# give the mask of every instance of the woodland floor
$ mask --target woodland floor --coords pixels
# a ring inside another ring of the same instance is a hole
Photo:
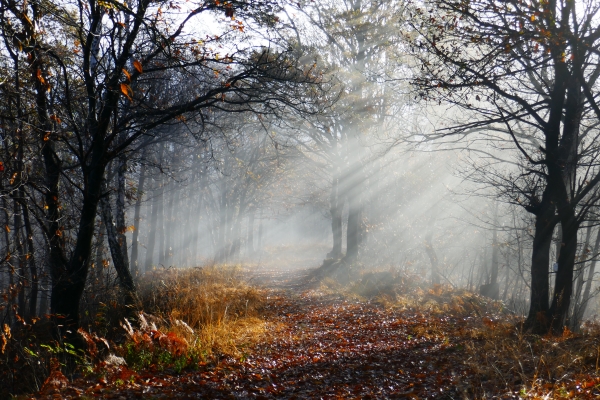
[[[120,385],[109,385],[104,381],[76,380],[56,398],[157,399],[182,398],[238,399],[253,398],[321,398],[326,399],[349,398],[363,399],[408,398],[464,399],[479,398],[556,398],[552,395],[541,397],[524,395],[523,375],[499,372],[503,379],[492,378],[481,372],[466,349],[481,346],[479,353],[485,353],[484,340],[468,333],[481,328],[483,319],[424,312],[417,309],[394,309],[377,301],[359,300],[309,287],[301,282],[306,270],[284,272],[264,271],[254,279],[267,287],[269,299],[265,314],[271,328],[262,342],[246,356],[237,359],[226,357],[193,371],[178,375],[166,373],[126,373]],[[589,377],[591,384],[571,385],[577,393],[563,386],[564,398],[596,398],[600,393],[597,389],[599,380]],[[538,388],[547,393],[558,393],[551,385]]]

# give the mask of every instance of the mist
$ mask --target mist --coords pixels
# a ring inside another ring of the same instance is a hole
[[[109,352],[137,371],[212,367],[225,359],[246,362],[246,351],[275,330],[267,314],[299,338],[311,309],[327,324],[349,308],[369,320],[371,310],[396,328],[392,353],[404,354],[397,343],[465,335],[444,324],[469,324],[491,343],[499,332],[519,332],[513,353],[522,353],[524,338],[569,338],[598,332],[598,258],[600,254],[600,87],[598,5],[592,0],[564,3],[483,0],[387,1],[342,0],[310,1],[149,1],[76,3],[68,1],[26,2],[0,0],[0,185],[0,318],[0,353],[8,352],[0,371],[17,388],[15,368],[7,367],[6,359],[32,371],[22,389],[0,390],[0,397],[42,389],[51,373],[65,371],[73,380],[82,365],[104,368]],[[447,330],[437,336],[410,324],[438,320]],[[536,367],[530,388],[549,389],[538,380],[538,363],[532,349],[530,363]],[[355,331],[334,326],[339,337]],[[457,397],[477,396],[456,388]],[[302,358],[316,365],[321,357]]]

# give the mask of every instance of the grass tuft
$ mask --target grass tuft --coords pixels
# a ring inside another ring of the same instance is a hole
[[[174,334],[188,343],[189,351],[205,359],[214,355],[229,355],[238,357],[245,353],[245,348],[257,342],[266,330],[265,322],[258,317],[266,299],[266,294],[258,289],[250,286],[242,279],[243,271],[239,266],[219,265],[199,268],[158,270],[144,276],[139,286],[139,293],[143,309],[151,315],[148,322],[156,325],[157,330]]]

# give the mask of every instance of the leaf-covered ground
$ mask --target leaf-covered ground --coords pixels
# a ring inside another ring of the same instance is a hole
[[[524,359],[520,370],[515,369],[519,362],[504,361],[497,356],[498,350],[489,346],[500,346],[494,339],[495,330],[501,336],[512,335],[503,331],[512,327],[484,316],[428,311],[419,308],[386,306],[378,301],[353,298],[300,286],[286,286],[281,283],[270,288],[269,301],[265,313],[270,329],[263,342],[240,358],[225,357],[200,366],[199,370],[178,375],[166,373],[135,373],[124,367],[116,367],[108,377],[76,380],[60,391],[62,398],[104,398],[109,399],[160,398],[240,398],[321,398],[325,399],[408,398],[470,399],[475,398],[596,398],[600,396],[599,379],[594,375],[572,375],[559,381],[535,376],[543,359],[532,357],[529,363]]]

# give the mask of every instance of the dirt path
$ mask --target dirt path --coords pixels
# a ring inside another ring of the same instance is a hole
[[[435,333],[428,333],[427,326],[434,326],[436,332],[443,331],[445,326],[451,331],[459,322],[446,318],[438,318],[416,312],[399,312],[387,309],[375,302],[361,302],[321,293],[301,284],[306,271],[298,270],[285,272],[262,271],[254,277],[268,286],[269,298],[266,312],[272,329],[261,344],[249,355],[240,359],[225,358],[203,370],[176,376],[150,374],[137,376],[133,383],[126,383],[119,389],[100,386],[84,391],[89,397],[119,399],[148,398],[162,399],[173,398],[213,398],[217,399],[276,398],[322,398],[327,399],[350,398],[432,398],[449,399],[468,398],[473,379],[468,369],[461,361],[461,344],[449,342],[447,338]]]

